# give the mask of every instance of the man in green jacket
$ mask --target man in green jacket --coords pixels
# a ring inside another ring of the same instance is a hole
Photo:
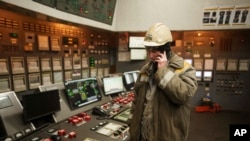
[[[168,27],[161,23],[156,23],[150,27],[146,33],[144,40],[144,44],[147,50],[150,61],[141,68],[137,81],[134,88],[135,92],[135,99],[133,102],[131,110],[132,118],[129,123],[130,127],[130,141],[186,141],[188,136],[190,120],[190,101],[197,89],[197,82],[195,74],[195,69],[181,57],[172,52],[170,47],[172,40],[172,35]]]

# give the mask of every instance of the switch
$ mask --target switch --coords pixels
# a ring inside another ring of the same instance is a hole
[[[78,115],[79,117],[83,117],[87,116],[87,113],[83,112]]]
[[[59,136],[63,136],[66,135],[66,130],[64,129],[60,129],[62,130],[58,130],[58,134]]]
[[[68,136],[70,139],[75,138],[76,138],[76,133],[72,131],[72,132],[69,133]]]
[[[84,118],[85,121],[88,121],[92,118],[88,115],[86,115]]]

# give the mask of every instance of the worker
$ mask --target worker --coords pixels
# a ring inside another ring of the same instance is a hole
[[[137,80],[134,87],[135,93],[135,99],[132,104],[131,111],[132,118],[129,121],[131,141],[186,141],[188,136],[190,120],[190,101],[197,89],[197,82],[195,74],[195,68],[188,63],[184,61],[184,59],[171,51],[172,35],[170,29],[165,25],[161,23],[156,23],[149,28],[145,35],[144,44],[147,50],[149,60],[141,69]]]

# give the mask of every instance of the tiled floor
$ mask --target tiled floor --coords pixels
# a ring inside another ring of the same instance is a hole
[[[188,141],[229,141],[229,125],[232,124],[250,124],[250,111],[246,112],[240,111],[222,111],[218,113],[204,112],[206,113],[198,113],[193,110],[191,110],[191,115],[190,130],[189,134]]]

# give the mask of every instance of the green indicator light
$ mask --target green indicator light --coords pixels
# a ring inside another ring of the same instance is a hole
[[[16,33],[9,33],[9,36],[13,38],[17,38],[18,36],[18,34]]]

